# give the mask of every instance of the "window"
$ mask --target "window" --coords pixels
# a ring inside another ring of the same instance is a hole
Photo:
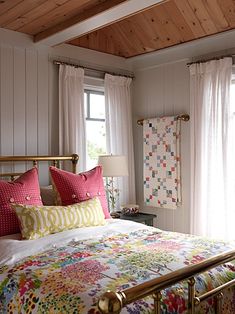
[[[84,101],[86,121],[87,150],[87,155],[86,159],[87,169],[91,169],[97,165],[98,156],[106,153],[106,138],[105,115],[105,101],[103,92],[90,90],[85,90],[84,95]]]

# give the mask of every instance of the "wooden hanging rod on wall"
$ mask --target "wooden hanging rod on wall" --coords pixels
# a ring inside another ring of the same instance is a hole
[[[188,121],[190,120],[190,116],[187,114],[182,114],[177,116],[177,120]],[[147,118],[145,119],[141,119],[137,120],[137,124],[143,126],[143,121],[146,120],[150,119],[151,118]]]
[[[106,71],[98,69],[87,67],[77,64],[73,63],[65,62],[57,60],[55,60],[52,62],[56,65],[67,65],[77,68],[79,67],[84,69],[85,70],[95,71],[96,72],[104,74],[102,75],[108,74],[116,76],[121,76],[130,78],[134,79],[135,78],[134,75],[118,74],[118,73]]]

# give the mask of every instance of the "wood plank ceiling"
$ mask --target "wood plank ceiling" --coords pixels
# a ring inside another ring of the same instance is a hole
[[[56,27],[58,31],[63,27],[64,23],[66,23],[66,27],[90,17],[98,13],[103,10],[106,10],[113,6],[125,1],[126,0],[0,0],[0,27],[24,33],[35,36],[45,31]]]
[[[71,40],[66,41],[70,44],[127,58],[179,44],[214,34],[230,30],[235,28],[235,0],[166,0],[161,3],[114,22],[113,23]],[[75,24],[88,19],[123,3],[129,1],[123,0],[10,0],[0,0],[0,27],[24,33],[35,36],[36,40],[63,30]]]
[[[96,31],[73,40],[68,43],[78,46],[112,54],[122,56],[127,58],[161,49],[221,32],[235,28],[235,0],[169,0],[137,14]]]

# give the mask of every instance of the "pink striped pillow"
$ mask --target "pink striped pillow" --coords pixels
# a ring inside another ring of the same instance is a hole
[[[55,187],[60,197],[62,205],[70,205],[84,201],[92,198],[98,196],[100,200],[105,217],[106,218],[110,218],[110,216],[107,203],[102,174],[102,169],[100,165],[86,172],[76,174],[62,170],[51,166],[50,169],[51,176]]]
[[[11,208],[11,204],[14,203],[26,205],[42,205],[39,186],[38,177],[38,169],[34,168],[29,170],[23,174],[13,182],[0,181],[0,236],[11,234],[18,233],[20,232],[19,225],[17,217],[15,213]]]

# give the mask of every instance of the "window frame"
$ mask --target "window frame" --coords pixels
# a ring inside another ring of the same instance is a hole
[[[86,111],[86,121],[96,121],[105,122],[106,119],[104,118],[105,119],[99,118],[92,118],[90,115],[90,96],[91,94],[102,95],[104,96],[104,92],[102,91],[93,90],[89,89],[85,88],[87,89],[84,89],[84,94],[86,93],[87,95],[86,108],[87,106]]]

